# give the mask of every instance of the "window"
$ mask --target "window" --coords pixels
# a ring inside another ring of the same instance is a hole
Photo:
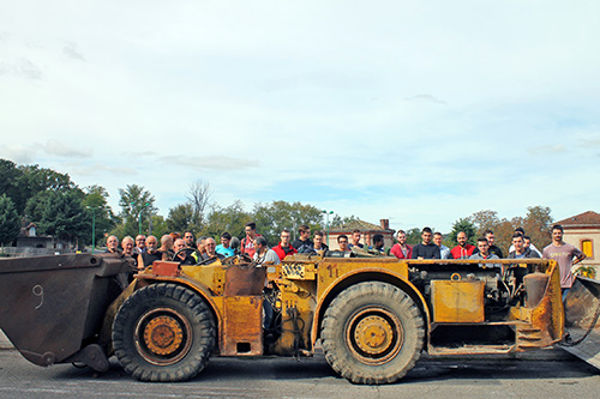
[[[581,249],[584,254],[589,258],[593,258],[593,241],[589,239],[585,239],[581,240]]]

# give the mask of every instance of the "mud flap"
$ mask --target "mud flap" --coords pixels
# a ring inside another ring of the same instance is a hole
[[[562,348],[600,370],[600,323],[598,320],[600,317],[600,281],[578,276],[575,281],[571,289],[567,294],[565,301],[565,330],[568,334],[567,338],[561,344]]]

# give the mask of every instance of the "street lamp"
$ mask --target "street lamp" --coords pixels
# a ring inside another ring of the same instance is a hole
[[[147,207],[151,205],[149,202],[145,202],[147,203],[143,204],[138,213],[138,235],[141,234],[142,229],[141,224],[141,217],[143,210]],[[133,206],[138,203],[136,201],[132,201],[130,204]]]
[[[329,246],[329,233],[330,229],[329,222],[329,215],[333,215],[333,211],[322,210],[322,213],[324,213],[326,217],[327,234],[326,238],[327,242],[327,246]]]
[[[96,207],[88,206],[86,206],[86,208],[92,211],[92,247],[91,254],[95,253],[94,252],[95,246],[95,215]]]

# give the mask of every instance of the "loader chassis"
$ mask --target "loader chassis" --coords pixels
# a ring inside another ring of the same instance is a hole
[[[563,339],[565,319],[557,264],[553,261],[534,259],[480,261],[460,260],[399,260],[387,257],[365,258],[344,258],[297,255],[287,257],[282,264],[259,267],[245,257],[233,257],[204,266],[182,266],[175,262],[157,262],[135,275],[133,282],[122,291],[115,290],[117,278],[133,271],[126,260],[112,256],[69,255],[63,256],[0,261],[0,286],[6,294],[7,301],[20,315],[5,308],[0,311],[0,327],[28,360],[43,366],[65,362],[82,362],[101,372],[108,367],[107,357],[115,354],[126,371],[138,379],[148,381],[178,381],[192,378],[204,368],[210,356],[311,356],[319,346],[336,373],[356,383],[377,384],[395,382],[412,368],[423,350],[432,356],[511,353],[550,346]]]

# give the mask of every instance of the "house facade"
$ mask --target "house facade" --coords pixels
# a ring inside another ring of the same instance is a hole
[[[562,225],[564,229],[564,236],[563,240],[579,249],[586,254],[586,259],[579,264],[575,266],[575,269],[581,265],[595,268],[597,279],[600,274],[600,214],[592,211],[589,211],[561,220],[555,223]]]
[[[389,219],[380,219],[379,225],[371,223],[358,219],[341,226],[337,226],[331,229],[329,233],[329,249],[334,250],[340,249],[336,239],[341,235],[347,235],[350,242],[351,240],[350,236],[354,230],[359,230],[361,233],[361,238],[360,242],[364,245],[368,246],[372,246],[372,238],[375,234],[379,234],[383,235],[385,248],[390,248],[394,243],[394,230],[389,228]]]

